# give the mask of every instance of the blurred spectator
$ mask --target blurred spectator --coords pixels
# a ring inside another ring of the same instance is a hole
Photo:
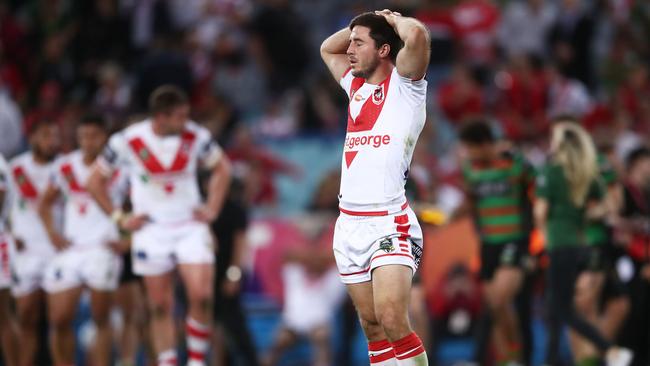
[[[295,166],[274,155],[268,150],[256,144],[249,130],[245,127],[241,127],[235,132],[231,146],[227,151],[228,156],[232,163],[233,167],[233,175],[241,177],[244,181],[244,195],[247,203],[253,205],[273,205],[277,203],[277,192],[273,177],[278,174],[284,174],[292,176],[296,179],[300,174],[299,169]]]
[[[618,90],[616,97],[620,103],[632,120],[634,129],[638,131],[650,132],[650,76],[648,66],[638,63],[631,69],[625,82]]]
[[[121,68],[118,63],[110,62],[106,62],[99,67],[98,74],[98,86],[93,99],[93,106],[96,111],[104,116],[109,125],[108,128],[112,130],[126,118],[131,102],[131,87],[125,79]]]
[[[497,29],[500,18],[500,11],[491,0],[463,0],[452,10],[452,17],[455,36],[459,44],[462,59],[474,66],[487,66],[494,62],[496,57],[495,48],[495,41]]]
[[[519,55],[511,58],[507,69],[496,73],[494,81],[498,91],[498,98],[495,112],[502,124],[506,137],[515,140],[537,136],[545,130],[547,123],[546,115],[547,101],[547,82],[539,61],[533,56]]]
[[[549,65],[546,69],[546,77],[548,84],[548,96],[547,117],[552,118],[562,115],[570,115],[580,118],[589,112],[592,107],[591,97],[586,87],[580,80],[574,79],[564,75],[555,65]]]
[[[120,5],[123,12],[130,15],[131,43],[136,50],[145,50],[158,38],[167,38],[172,34],[174,29],[170,14],[168,2],[164,0],[122,0]]]
[[[549,37],[549,41],[553,58],[558,64],[559,69],[568,77],[579,80],[585,85],[590,88],[594,87],[594,79],[592,59],[592,42],[594,34],[594,22],[592,18],[588,13],[585,4],[579,0],[561,0],[561,4],[558,17],[550,31]]]
[[[482,92],[477,82],[473,77],[471,69],[465,65],[458,64],[454,66],[450,79],[446,81],[439,87],[437,97],[439,106],[447,120],[456,124],[460,123],[467,119],[481,115],[484,111],[484,104]]]
[[[530,54],[542,59],[546,54],[546,41],[547,35],[556,18],[556,10],[551,2],[543,0],[520,0],[518,1],[510,1],[503,11],[503,18],[498,31],[499,46],[506,52],[506,57],[521,56]]]
[[[300,84],[308,65],[309,57],[306,34],[308,31],[299,16],[295,13],[289,0],[264,0],[252,17],[249,25],[255,46],[257,50],[255,55],[267,74],[270,83],[269,85],[271,92],[277,93]]]
[[[429,294],[428,299],[428,307],[432,317],[433,327],[433,340],[430,354],[432,359],[436,359],[437,351],[443,342],[455,339],[467,339],[471,338],[480,313],[482,301],[480,287],[469,270],[462,264],[456,264],[450,268],[446,274]]]
[[[61,120],[63,103],[61,103],[62,93],[61,86],[55,81],[49,81],[41,85],[38,91],[38,103],[35,108],[28,112],[29,113],[25,116],[24,125],[25,131],[29,131],[34,123],[41,120],[46,120],[60,124],[62,124]]]

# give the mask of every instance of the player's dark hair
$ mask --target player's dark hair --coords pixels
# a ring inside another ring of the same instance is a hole
[[[486,121],[480,120],[474,120],[466,123],[461,127],[459,135],[460,140],[464,143],[472,145],[478,145],[487,143],[491,143],[495,142],[495,136],[493,131],[490,125]]]
[[[149,99],[149,108],[151,113],[155,115],[160,113],[167,114],[177,107],[185,105],[189,103],[189,99],[186,93],[178,87],[173,85],[164,85],[155,89],[152,93]]]
[[[97,127],[103,130],[103,131],[108,132],[107,123],[105,119],[102,115],[98,114],[85,114],[78,123],[78,127],[85,126],[92,126]]]
[[[390,48],[389,56],[393,63],[395,63],[398,52],[403,46],[403,42],[394,29],[387,21],[385,17],[371,12],[366,12],[357,16],[350,22],[349,29],[351,30],[356,26],[363,26],[370,29],[369,35],[375,42],[375,46],[378,50],[383,44],[388,44]]]
[[[45,118],[41,118],[35,120],[27,126],[26,127],[26,133],[28,137],[30,137],[43,128],[47,128],[57,124],[55,122],[49,119]]]
[[[630,152],[627,156],[625,161],[626,167],[629,171],[631,169],[640,161],[647,158],[650,158],[650,149],[647,147],[638,147]]]

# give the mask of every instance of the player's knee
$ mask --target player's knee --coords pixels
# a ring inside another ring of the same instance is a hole
[[[408,318],[407,311],[394,303],[392,307],[389,303],[387,306],[383,306],[376,311],[378,320],[381,326],[386,333],[391,333],[397,331],[401,329],[408,328]]]
[[[56,330],[64,330],[72,326],[74,315],[71,315],[66,312],[56,312],[49,315],[49,324]]]
[[[150,299],[149,304],[149,309],[152,317],[158,319],[163,318],[171,314],[171,302],[162,300],[158,301],[155,299]]]

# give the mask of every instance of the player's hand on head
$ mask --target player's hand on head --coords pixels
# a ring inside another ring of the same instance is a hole
[[[402,13],[396,12],[394,12],[388,9],[385,9],[380,11],[379,10],[374,12],[376,13],[374,14],[384,16],[389,24],[392,26],[396,25],[395,24],[395,17],[400,17]]]
[[[142,214],[137,215],[128,215],[121,219],[119,223],[120,228],[129,231],[134,231],[138,230],[143,227],[147,223],[151,220],[149,219],[148,215]]]
[[[211,209],[207,206],[205,204],[194,209],[194,219],[198,221],[206,223],[210,223],[214,221],[217,217],[218,213]]]

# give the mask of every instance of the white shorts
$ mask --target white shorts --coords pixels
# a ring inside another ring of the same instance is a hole
[[[12,275],[11,262],[13,255],[13,242],[10,236],[0,233],[0,290],[8,289],[11,288],[12,280]]]
[[[99,246],[87,248],[72,247],[62,252],[58,252],[49,264],[44,276],[43,287],[47,293],[56,293],[82,286],[86,286],[91,289],[101,291],[113,291],[117,288],[121,271],[121,257],[105,246]]]
[[[336,223],[333,244],[334,254],[342,283],[351,284],[370,281],[373,269],[387,265],[404,265],[412,268],[414,275],[422,256],[423,242],[422,231],[415,214],[410,207],[406,207],[403,211],[383,216],[357,216],[341,213]]]
[[[17,251],[12,259],[12,282],[11,291],[14,297],[20,297],[28,295],[42,288],[43,281],[46,270],[52,258],[51,254],[41,255],[37,253],[21,251]]]
[[[134,233],[133,238],[132,256],[134,273],[143,276],[157,276],[171,271],[179,264],[212,264],[215,260],[215,251],[214,242],[209,227],[202,223],[195,222],[181,225],[149,224]]]

